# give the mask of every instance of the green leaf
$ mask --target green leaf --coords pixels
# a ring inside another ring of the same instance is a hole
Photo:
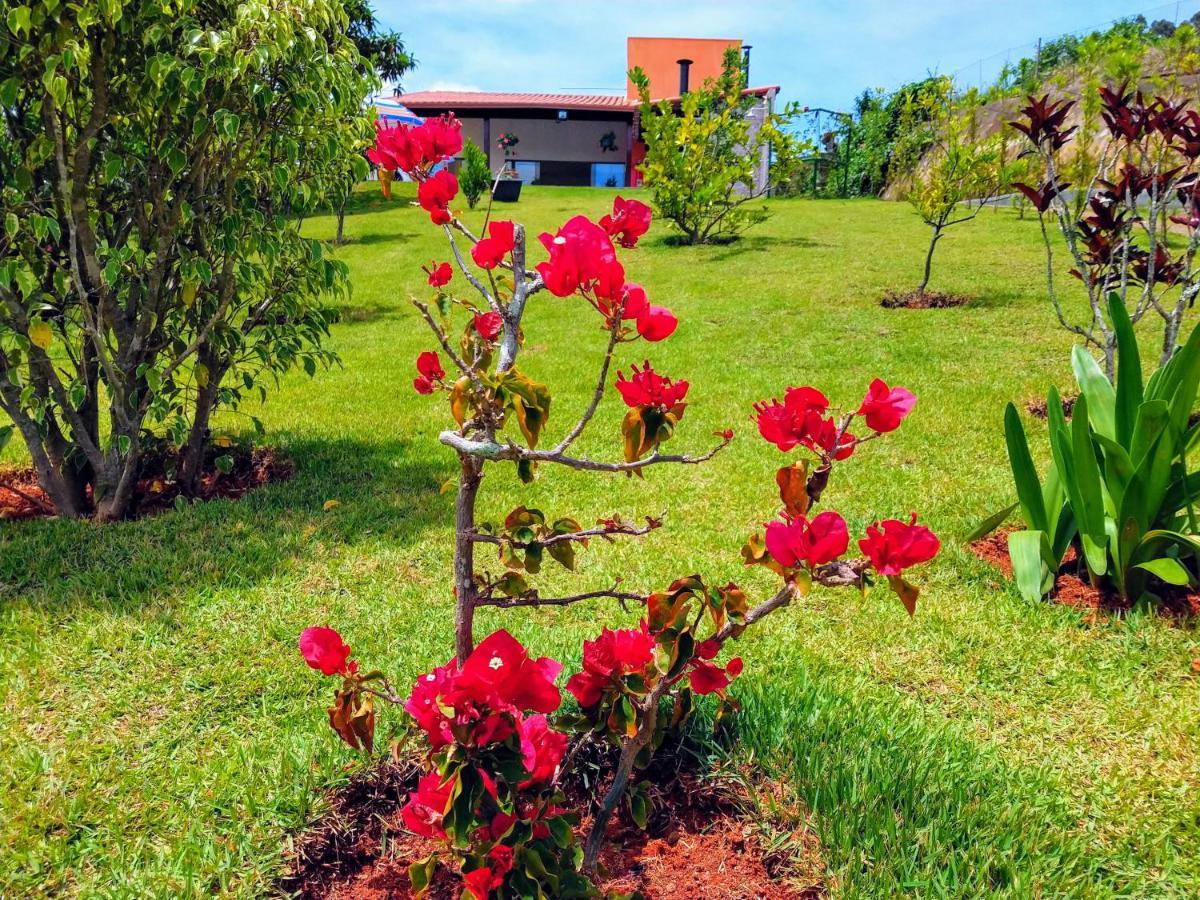
[[[1116,439],[1115,422],[1115,412],[1116,396],[1112,385],[1089,352],[1082,345],[1074,345],[1072,352],[1072,366],[1083,397],[1087,398],[1092,427],[1099,433],[1112,439]]]
[[[7,444],[11,441],[12,436],[14,432],[14,426],[10,425],[0,426],[0,452],[2,452]]]
[[[232,471],[234,463],[233,457],[227,454],[223,454],[214,459],[214,464],[218,471],[224,474],[227,474]]]
[[[979,540],[995,531],[1011,514],[1019,505],[1020,505],[1018,501],[989,516],[982,521],[964,537],[964,543],[970,543]]]
[[[1178,560],[1170,557],[1160,557],[1160,558],[1137,564],[1136,568],[1142,569],[1149,572],[1168,584],[1179,586],[1187,585],[1191,579],[1190,573]]]
[[[1136,420],[1138,409],[1143,399],[1143,375],[1137,341],[1126,309],[1118,294],[1112,292],[1109,296],[1110,317],[1116,338],[1118,355],[1117,382],[1115,404],[1115,439],[1123,448],[1128,446]]]
[[[1036,530],[1049,530],[1041,485],[1028,446],[1024,429],[1015,405],[1009,402],[1005,411],[1005,434],[1011,468],[1023,517],[1027,525]]]
[[[1025,599],[1035,602],[1040,600],[1044,593],[1043,588],[1045,573],[1042,551],[1044,532],[1028,530],[1010,533],[1008,537],[1008,548],[1015,581],[1019,592]]]
[[[1072,500],[1072,507],[1075,514],[1088,567],[1094,574],[1103,575],[1108,571],[1107,535],[1105,528],[1104,502],[1099,468],[1091,437],[1088,394],[1081,394],[1074,407],[1071,427],[1076,496]]]

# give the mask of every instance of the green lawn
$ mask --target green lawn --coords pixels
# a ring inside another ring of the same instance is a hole
[[[741,641],[747,671],[736,685],[743,745],[813,810],[835,896],[1195,896],[1200,893],[1200,702],[1189,662],[1200,654],[1195,632],[1143,614],[1092,626],[1064,607],[1026,602],[956,539],[1011,495],[1001,433],[1002,404],[1069,385],[1068,336],[1054,327],[1041,280],[1043,264],[1036,222],[990,211],[942,241],[931,287],[978,296],[971,308],[924,312],[880,310],[881,291],[916,283],[927,233],[905,204],[774,201],[772,218],[733,247],[664,247],[660,225],[625,259],[629,275],[681,317],[679,332],[664,344],[621,347],[623,366],[649,355],[660,370],[692,381],[688,410],[671,450],[708,448],[713,430],[734,426],[740,438],[707,467],[654,467],[643,481],[546,468],[528,489],[506,468],[484,483],[483,510],[496,517],[519,502],[583,519],[671,510],[666,527],[643,541],[590,549],[578,575],[542,579],[546,589],[611,583],[650,589],[695,570],[715,582],[736,579],[756,596],[772,586],[767,572],[743,570],[738,551],[747,533],[773,515],[779,452],[755,436],[749,404],[790,384],[815,383],[841,404],[856,403],[873,375],[911,387],[921,400],[900,432],[864,447],[825,496],[858,533],[868,520],[918,509],[945,541],[942,557],[919,574],[927,589],[911,622],[893,595],[820,591]],[[288,379],[262,412],[271,436],[297,459],[298,477],[234,503],[217,502],[139,522],[104,527],[53,521],[0,525],[0,896],[248,896],[269,893],[293,833],[320,812],[320,792],[344,778],[352,761],[322,721],[331,686],[301,665],[294,638],[309,623],[337,624],[360,657],[407,679],[450,655],[450,495],[438,491],[456,466],[435,435],[449,418],[443,403],[410,390],[415,355],[432,344],[408,297],[429,292],[418,264],[447,257],[440,234],[417,208],[379,202],[372,188],[346,225],[355,293],[332,337],[344,368]],[[590,391],[604,336],[584,302],[539,295],[528,316],[523,368],[555,390],[549,440],[571,425]],[[502,623],[539,652],[576,660],[580,640],[619,611],[579,607],[481,616],[480,634]],[[611,190],[529,188],[513,211],[535,234],[580,211],[597,217],[611,203]],[[620,404],[611,396],[577,449],[607,459],[619,455]],[[313,235],[332,236],[328,217],[310,222]]]

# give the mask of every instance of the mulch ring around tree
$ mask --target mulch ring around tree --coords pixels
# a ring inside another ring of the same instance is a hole
[[[624,805],[609,827],[609,842],[601,858],[603,875],[598,884],[602,894],[639,892],[647,900],[811,900],[825,896],[824,869],[817,840],[798,813],[765,814],[761,800],[755,815],[746,778],[703,777],[673,768],[670,760],[656,760],[646,777],[652,781],[653,812],[644,831],[629,820]],[[296,841],[289,872],[278,885],[283,891],[311,900],[399,900],[413,896],[406,867],[442,847],[437,842],[406,832],[399,814],[420,773],[414,762],[388,760],[353,778],[330,798],[330,810]],[[581,812],[580,843],[586,834],[590,798],[601,796],[611,776],[614,758],[606,753],[598,765],[608,775],[595,782],[597,767],[577,764],[564,789],[569,807]],[[463,891],[460,878],[440,864],[431,883],[428,900],[457,900]],[[755,795],[775,794],[768,783],[754,784]],[[786,809],[786,803],[776,800],[771,809]]]
[[[192,500],[236,499],[264,484],[287,481],[295,475],[295,464],[278,449],[234,446],[229,448],[214,448],[209,452],[197,495]],[[16,520],[56,516],[56,510],[46,493],[39,487],[36,471],[32,468],[0,470],[0,520]],[[169,456],[149,454],[138,482],[136,492],[138,500],[130,518],[142,518],[174,508],[177,498],[181,496],[180,487],[170,476]],[[218,467],[217,458],[228,457],[229,461]]]
[[[895,291],[887,291],[879,302],[881,306],[888,309],[944,309],[965,306],[971,301],[967,296],[928,291],[921,293],[914,291],[903,292]]]
[[[1086,612],[1088,621],[1097,621],[1103,616],[1120,616],[1129,611],[1132,603],[1110,592],[1100,590],[1079,576],[1080,571],[1076,551],[1072,546],[1068,551],[1056,577],[1054,591],[1049,595],[1052,601]],[[1200,592],[1160,585],[1161,602],[1155,609],[1162,616],[1181,624],[1191,622],[1200,616]],[[1004,529],[969,544],[969,550],[976,556],[1000,570],[1007,579],[1013,577],[1008,550],[1008,536],[1014,529]]]

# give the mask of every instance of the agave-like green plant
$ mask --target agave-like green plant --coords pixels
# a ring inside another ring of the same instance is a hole
[[[1018,507],[1027,528],[1009,534],[1009,552],[1019,592],[1034,601],[1050,591],[1067,550],[1074,544],[1093,584],[1111,589],[1127,600],[1153,599],[1158,582],[1179,586],[1196,583],[1200,570],[1200,532],[1193,500],[1200,494],[1200,473],[1188,474],[1187,455],[1200,441],[1200,425],[1188,425],[1200,382],[1200,324],[1173,358],[1144,381],[1137,344],[1126,308],[1116,293],[1108,301],[1118,349],[1115,388],[1083,346],[1073,348],[1072,365],[1080,392],[1068,424],[1056,389],[1049,390],[1047,405],[1051,461],[1044,480],[1039,479],[1020,417],[1011,402],[1005,410],[1005,433],[1018,502],[982,524],[974,535],[987,534]]]

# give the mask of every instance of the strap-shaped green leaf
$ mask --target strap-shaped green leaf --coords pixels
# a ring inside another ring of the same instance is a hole
[[[1091,435],[1088,397],[1086,393],[1079,397],[1074,407],[1071,426],[1073,459],[1075,472],[1075,495],[1072,502],[1088,567],[1094,574],[1103,575],[1107,570],[1107,535],[1105,529],[1104,502],[1100,473]]]
[[[1118,359],[1115,411],[1115,438],[1118,443],[1127,447],[1135,424],[1138,409],[1143,399],[1143,375],[1137,341],[1126,309],[1118,294],[1112,292],[1109,296],[1110,319],[1116,336]]]
[[[1116,439],[1115,422],[1116,396],[1112,385],[1091,354],[1082,345],[1076,345],[1072,351],[1072,365],[1082,396],[1087,399],[1092,426],[1096,432],[1110,438]]]
[[[1029,450],[1024,428],[1015,406],[1010,402],[1005,409],[1005,434],[1009,458],[1022,515],[1027,525],[1036,530],[1048,531],[1048,521],[1040,482]]]
[[[1136,568],[1149,572],[1168,584],[1179,586],[1187,585],[1191,579],[1188,570],[1176,559],[1169,557],[1160,557],[1149,561],[1137,564]]]
[[[1011,533],[1008,538],[1008,546],[1015,582],[1022,597],[1033,602],[1040,600],[1044,593],[1043,588],[1046,573],[1042,552],[1042,546],[1045,533],[1037,530],[1025,530]]]

